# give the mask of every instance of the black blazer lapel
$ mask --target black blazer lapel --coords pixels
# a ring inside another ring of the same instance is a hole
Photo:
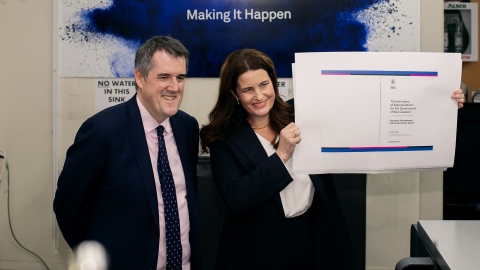
[[[247,121],[245,119],[229,140],[233,144],[250,159],[253,164],[256,165],[268,157],[262,145],[258,139],[255,133],[251,128]]]
[[[151,162],[146,139],[144,131],[143,124],[138,106],[136,102],[136,95],[127,102],[127,116],[131,120],[125,123],[133,151],[136,158],[137,165],[143,181],[151,210],[153,216],[156,224],[157,230],[159,230],[159,218],[157,196],[156,191],[155,180],[151,166]]]

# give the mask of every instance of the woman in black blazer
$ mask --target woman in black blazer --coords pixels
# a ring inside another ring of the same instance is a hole
[[[220,270],[273,269],[277,270],[298,269],[352,269],[355,261],[354,251],[338,198],[330,175],[292,175],[291,170],[291,157],[296,146],[301,140],[301,132],[294,122],[293,101],[284,102],[278,94],[277,78],[273,63],[267,55],[252,49],[237,50],[228,56],[221,69],[218,99],[209,116],[210,123],[202,127],[200,133],[202,148],[205,152],[210,152],[213,177],[218,191],[229,211],[222,232],[216,268]],[[463,106],[464,98],[463,92],[459,89],[453,92],[451,98],[457,101],[459,109]]]
[[[238,50],[229,55],[221,69],[219,95],[215,106],[209,115],[210,123],[202,127],[201,132],[202,147],[205,152],[210,152],[213,177],[220,196],[228,208],[228,214],[222,231],[216,268],[221,270],[236,269],[276,269],[351,269],[355,259],[353,248],[335,189],[330,175],[292,175],[291,170],[291,157],[296,146],[301,140],[301,132],[294,122],[293,102],[287,103],[280,98],[278,91],[277,78],[273,63],[267,55],[252,49]]]

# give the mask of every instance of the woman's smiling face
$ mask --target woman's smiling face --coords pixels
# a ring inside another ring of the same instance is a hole
[[[248,118],[258,125],[263,125],[269,123],[269,113],[275,101],[275,91],[271,80],[267,72],[263,69],[259,69],[257,70],[249,70],[238,77],[237,84],[236,93],[233,93],[236,99],[237,99],[248,114]]]

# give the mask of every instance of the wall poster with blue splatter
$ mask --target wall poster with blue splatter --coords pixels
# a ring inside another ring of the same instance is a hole
[[[365,51],[420,51],[420,1],[416,0],[245,0],[106,0],[63,0],[59,6],[58,26],[58,40],[61,77],[108,77],[133,78],[134,59],[137,48],[150,37],[158,35],[169,35],[180,40],[189,50],[191,54],[188,77],[218,77],[222,63],[229,53],[237,49],[246,48],[255,48],[268,54],[273,60],[280,78],[288,78],[292,76],[291,65],[294,61],[295,52]]]

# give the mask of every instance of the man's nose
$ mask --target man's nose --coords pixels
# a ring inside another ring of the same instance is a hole
[[[176,77],[173,77],[169,79],[168,82],[166,89],[170,91],[178,91],[179,87],[179,83]]]

